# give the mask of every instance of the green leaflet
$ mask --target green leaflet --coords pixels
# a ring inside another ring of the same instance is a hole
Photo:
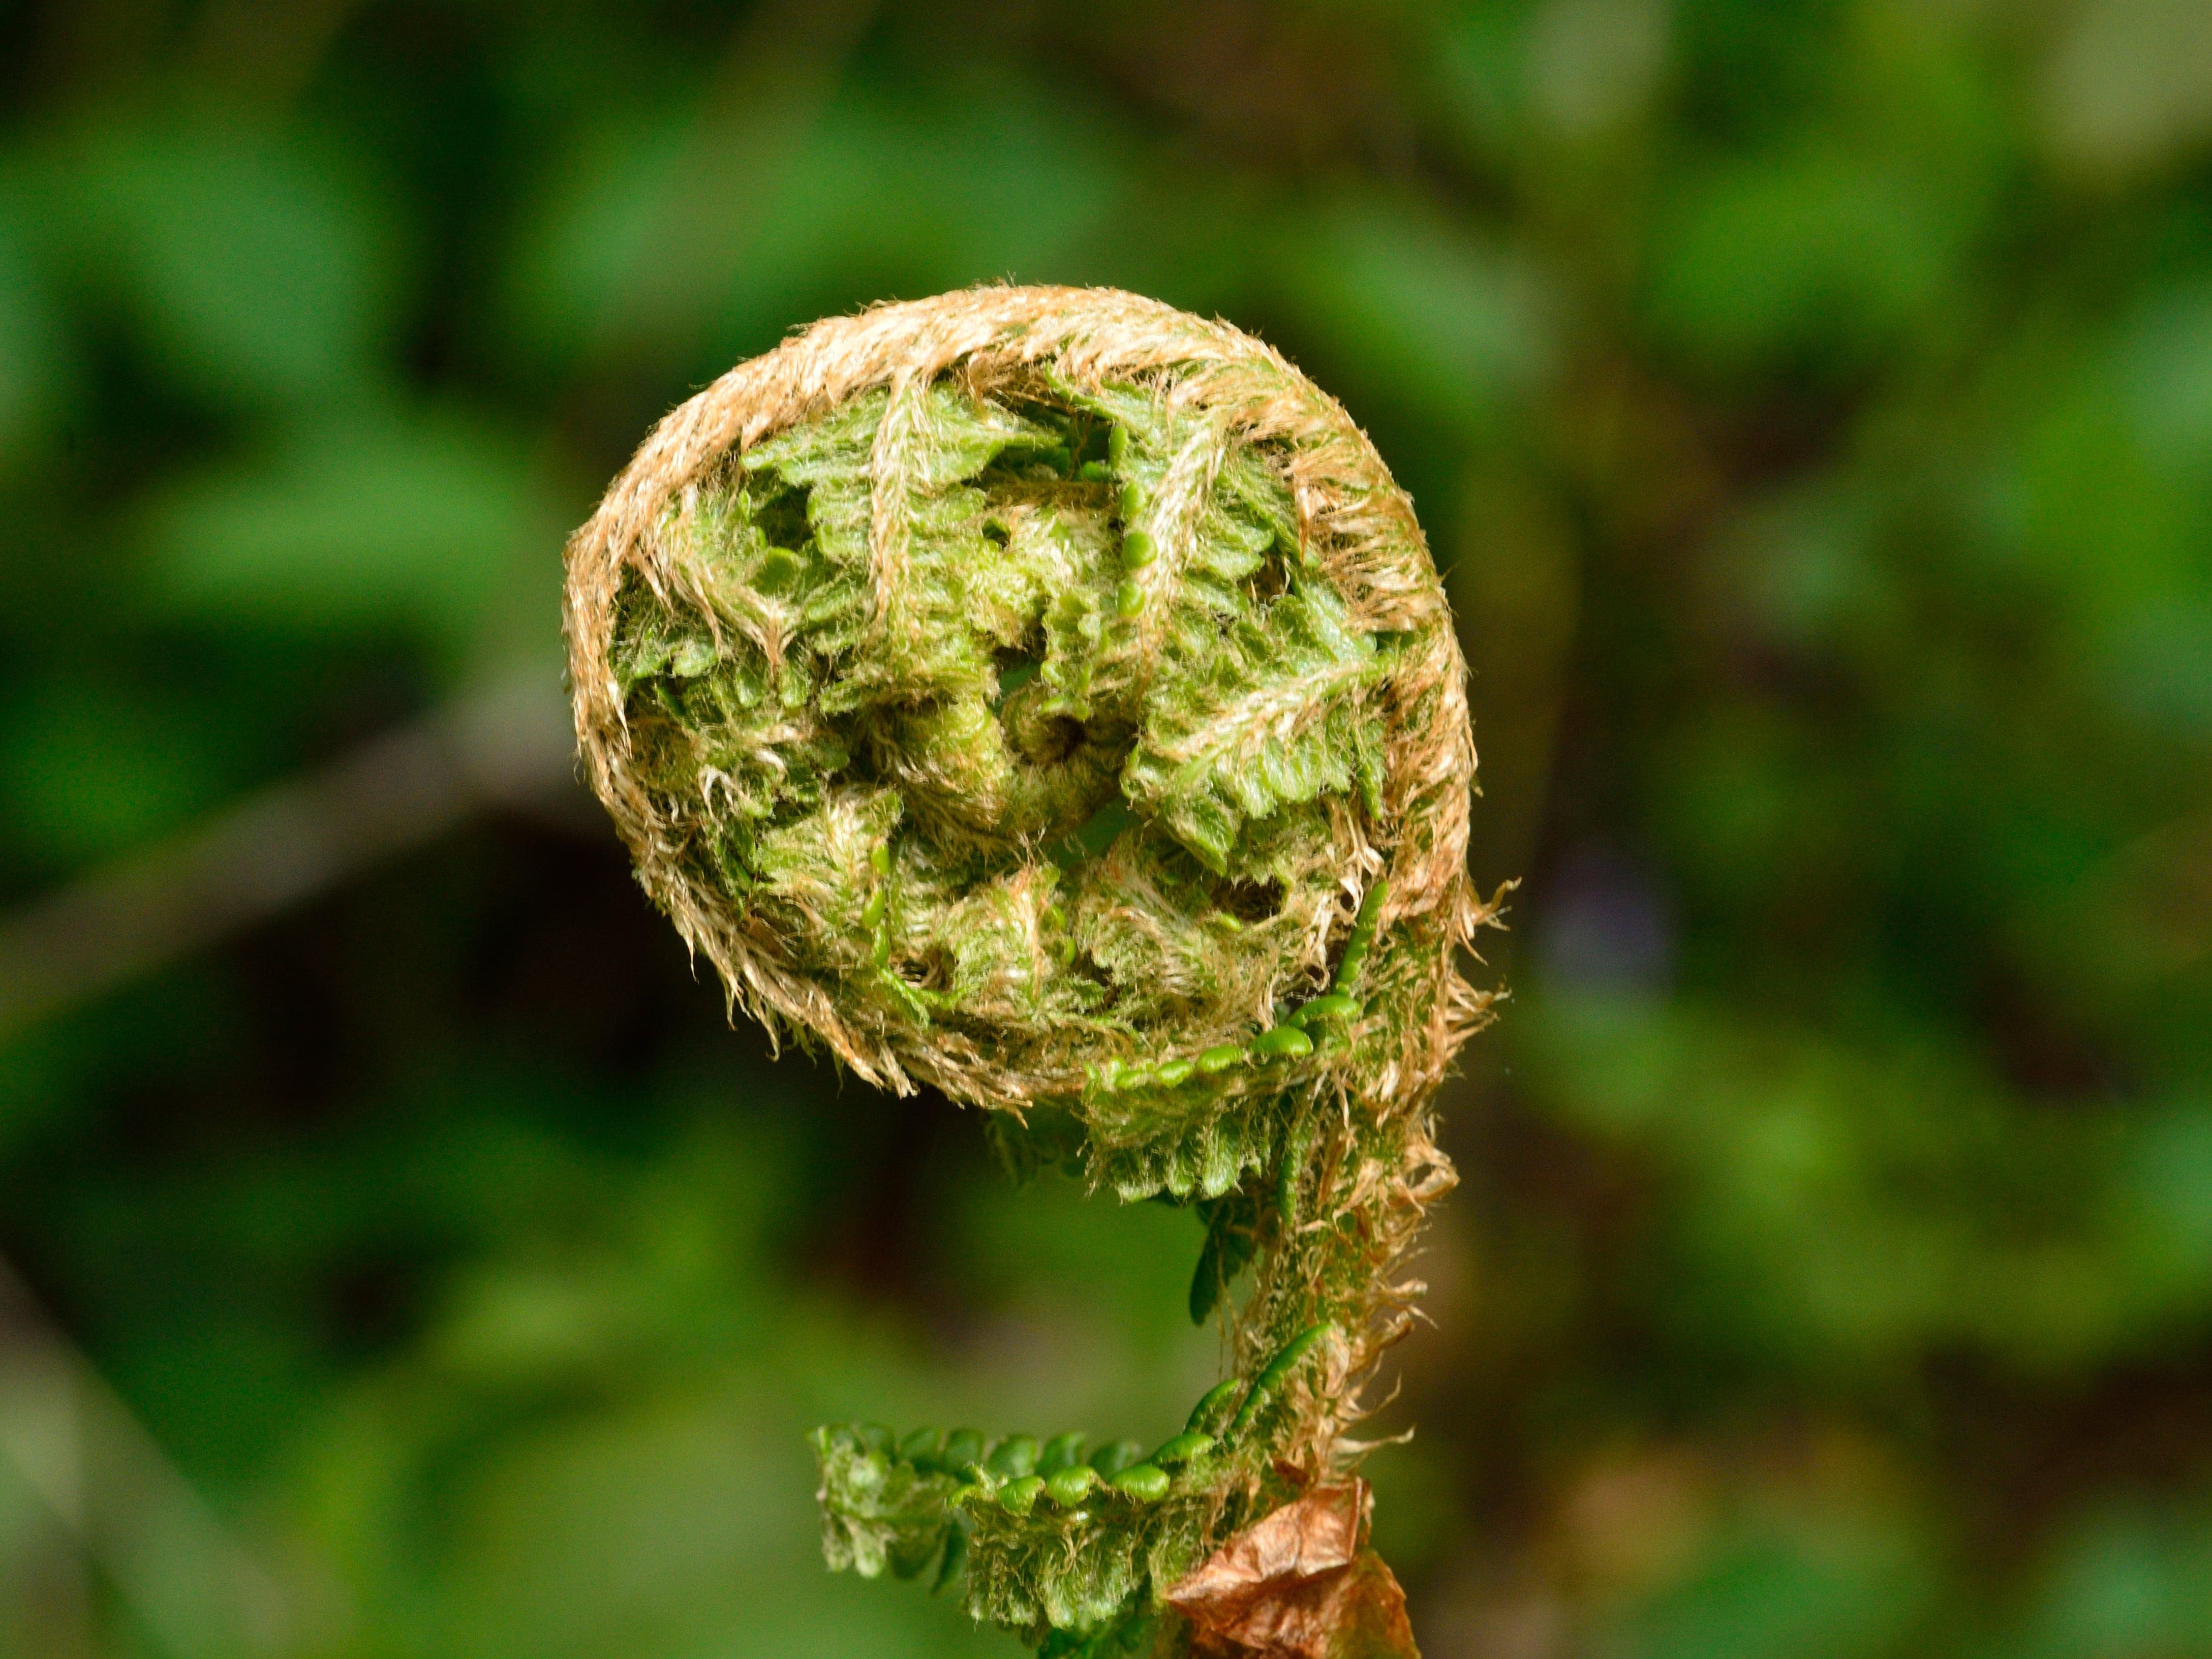
[[[823,1480],[824,1553],[833,1569],[850,1569],[866,1577],[880,1577],[887,1569],[900,1578],[917,1576],[945,1547],[954,1520],[948,1502],[957,1484],[950,1475],[925,1471],[867,1445],[850,1430],[823,1428],[812,1436]]]
[[[1224,874],[1239,831],[1246,821],[1356,786],[1370,796],[1379,786],[1380,740],[1362,716],[1360,699],[1387,672],[1389,659],[1370,638],[1349,629],[1341,604],[1322,586],[1286,592],[1262,611],[1217,633],[1198,630],[1184,641],[1177,673],[1157,684],[1124,779],[1132,799],[1148,805],[1209,868]]]

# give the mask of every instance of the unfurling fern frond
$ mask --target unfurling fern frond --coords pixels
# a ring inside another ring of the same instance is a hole
[[[592,781],[627,839],[647,890],[720,972],[733,1004],[899,1092],[925,1082],[993,1112],[1018,1156],[1070,1156],[1096,1188],[1199,1204],[1208,1231],[1190,1302],[1202,1320],[1249,1272],[1231,1334],[1235,1370],[1166,1444],[1083,1453],[1082,1438],[840,1427],[818,1432],[827,1553],[834,1567],[963,1578],[968,1607],[1051,1653],[1235,1653],[1269,1619],[1305,1618],[1315,1640],[1411,1650],[1388,1571],[1363,1551],[1365,1491],[1356,1480],[1358,1386],[1407,1316],[1391,1269],[1451,1172],[1428,1135],[1434,1085],[1489,1004],[1459,972],[1474,927],[1490,919],[1462,869],[1474,756],[1452,620],[1410,506],[1343,410],[1270,349],[1230,328],[1110,291],[989,288],[822,323],[735,371],[667,417],[569,547],[568,618],[579,734]],[[1311,1571],[1281,1586],[1253,1566],[1289,1528]]]

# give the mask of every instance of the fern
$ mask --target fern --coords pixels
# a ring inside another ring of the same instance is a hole
[[[571,548],[569,611],[580,729],[594,781],[629,842],[645,884],[745,1007],[894,1090],[928,1081],[995,1115],[995,1139],[1018,1168],[1060,1164],[1121,1198],[1194,1204],[1206,1228],[1188,1299],[1194,1319],[1228,1318],[1234,1373],[1155,1448],[1121,1442],[1083,1456],[1081,1437],[844,1426],[817,1432],[826,1553],[833,1567],[961,1583],[967,1607],[1051,1655],[1233,1650],[1235,1611],[1208,1610],[1206,1589],[1239,1531],[1308,1514],[1352,1515],[1358,1382],[1404,1322],[1389,1268],[1449,1172],[1426,1135],[1432,1087],[1484,1002],[1458,981],[1454,954],[1485,916],[1456,866],[1473,767],[1450,618],[1409,511],[1341,410],[1243,336],[1127,296],[1000,289],[820,325],[674,414]],[[1401,1611],[1358,1637],[1374,1652],[1410,1651]]]

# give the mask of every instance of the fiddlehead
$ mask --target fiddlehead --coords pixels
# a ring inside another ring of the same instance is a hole
[[[968,1606],[1050,1651],[1169,1649],[1206,1627],[1164,1611],[1223,1543],[1303,1494],[1348,1491],[1359,1381],[1404,1327],[1413,1286],[1391,1275],[1426,1206],[1453,1178],[1429,1138],[1431,1097],[1454,1048],[1487,1008],[1456,964],[1487,915],[1462,870],[1474,756],[1452,620],[1410,505],[1343,410],[1267,348],[1230,328],[1110,291],[988,288],[821,323],[733,372],[666,418],[571,544],[567,616],[580,738],[592,783],[624,833],[645,887],[747,1012],[895,1091],[927,1083],[986,1109],[1014,1158],[1064,1160],[1125,1200],[1163,1194],[1196,1206],[1207,1230],[1190,1297],[1194,1317],[1231,1307],[1233,1373],[1167,1444],[1084,1455],[1082,1440],[852,1427],[820,1432],[827,1547],[833,1565],[965,1576]]]

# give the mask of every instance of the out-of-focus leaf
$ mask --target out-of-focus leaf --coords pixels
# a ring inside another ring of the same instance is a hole
[[[69,363],[63,323],[12,214],[0,208],[0,474],[10,471],[36,447],[65,395]]]
[[[187,713],[152,698],[131,696],[122,686],[57,686],[15,705],[0,728],[0,795],[12,828],[40,857],[64,869],[131,848],[216,803],[222,781],[204,732],[195,727]]]
[[[1659,223],[1653,254],[1651,312],[1658,330],[1709,366],[1732,371],[1852,363],[1928,321],[1954,279],[1960,226],[1952,208],[1892,166],[1874,156],[1819,142],[1800,149],[1724,163],[1691,177]]]
[[[1423,204],[1386,197],[1338,198],[1293,210],[1279,228],[1275,276],[1268,284],[1304,325],[1333,342],[1342,360],[1343,378],[1370,388],[1370,395],[1462,432],[1484,428],[1516,396],[1533,389],[1554,362],[1553,300],[1538,271]]]
[[[654,112],[632,110],[592,124],[571,140],[568,153],[550,161],[549,179],[519,236],[503,319],[535,352],[562,360],[587,345],[596,328],[603,327],[639,265],[653,259],[658,239],[681,234],[681,224],[669,222],[678,198],[688,124]]]
[[[1707,550],[1703,595],[1727,624],[1773,645],[1808,652],[1882,648],[1905,621],[1898,581],[1875,541],[1881,523],[1876,504],[1838,488],[1838,480],[1824,478],[1751,502],[1713,537]]]
[[[988,1307],[1018,1311],[1041,1340],[1038,1358],[1051,1352],[1086,1354],[1082,1364],[1056,1364],[1037,1380],[1036,1410],[1074,1427],[1103,1413],[1097,1434],[1149,1432],[1150,1424],[1128,1413],[1162,1413],[1164,1427],[1176,1426],[1174,1415],[1190,1385],[1206,1386],[1212,1347],[1183,1316],[1182,1302],[1203,1236],[1188,1217],[1151,1204],[1128,1206],[1087,1199],[1073,1182],[1054,1175],[1013,1186],[981,1182],[964,1198],[947,1243],[951,1271]],[[1142,1363],[1138,1371],[1121,1371],[1124,1354]]]
[[[2088,354],[2054,374],[2014,413],[2015,430],[1996,456],[1990,484],[1989,551],[2010,577],[2057,611],[2089,676],[2119,713],[2153,726],[2212,731],[2212,669],[2203,653],[2212,615],[2212,458],[2202,447],[2197,382],[2209,370],[2200,324],[2186,296],[2166,295],[2119,336],[2108,352]]]
[[[2171,1321],[2212,1316],[2212,1273],[2149,1276],[2127,1265],[2191,1222],[2188,1212],[2159,1200],[2114,1158],[2115,1136],[2055,1123],[2033,1134],[2005,1116],[2000,1095],[1958,1060],[1914,1045],[1859,1054],[1804,1035],[1590,1000],[1549,1004],[1536,1028],[1567,1114],[1624,1145],[1691,1193],[1658,1243],[1666,1265],[1649,1292],[1711,1340],[1723,1330],[1791,1367],[1887,1365],[1932,1342],[1969,1340],[2030,1370],[2081,1368],[2133,1350]],[[2023,1214],[2004,1194],[2036,1192],[2063,1169],[2078,1194],[2112,1196]],[[2166,1126],[2155,1119],[2139,1131],[2144,1153]]]
[[[804,1656],[987,1654],[998,1639],[968,1622],[952,1598],[897,1597],[821,1571],[803,1424],[856,1395],[916,1399],[915,1366],[896,1342],[842,1314],[833,1300],[769,1293],[781,1277],[757,1233],[795,1178],[788,1139],[729,1133],[725,1088],[689,1133],[642,1159],[613,1158],[573,1144],[527,1148],[495,1133],[455,1150],[485,1182],[512,1169],[540,1191],[512,1218],[520,1232],[463,1280],[403,1368],[367,1379],[304,1434],[298,1488],[314,1536],[362,1596],[355,1638],[374,1655],[430,1647],[513,1659],[736,1651]],[[412,1196],[441,1172],[416,1167],[401,1185]],[[455,1218],[476,1221],[485,1206],[465,1201]]]
[[[58,240],[73,254],[82,282],[119,301],[167,369],[191,389],[225,403],[266,404],[343,394],[371,374],[375,353],[386,343],[396,276],[394,238],[371,193],[331,149],[250,128],[207,121],[146,121],[97,126],[54,155],[45,185]]]
[[[727,266],[690,265],[691,281],[714,284],[707,292],[665,292],[672,321],[696,332],[695,349],[712,335],[763,346],[800,312],[898,295],[916,295],[994,275],[1047,281],[1079,276],[1072,262],[1100,230],[1121,185],[1121,142],[1106,125],[1040,103],[1033,87],[980,70],[953,96],[927,99],[872,86],[842,90],[803,127],[789,151],[770,151],[737,183],[744,199]],[[559,167],[521,244],[514,280],[514,312],[537,351],[563,355],[604,327],[641,264],[655,261],[665,240],[685,236],[687,146],[696,118],[640,120],[594,131]]]
[[[2212,1103],[2191,1099],[2148,1115],[2126,1150],[2110,1191],[2111,1225],[2123,1241],[2130,1273],[2154,1284],[2179,1298],[2199,1298],[2212,1286]]]
[[[2193,0],[2086,0],[2066,21],[2048,64],[2044,111],[2048,142],[2062,161],[2094,172],[2130,173],[2159,163],[2212,137],[2212,13]]]
[[[1808,1528],[1797,1534],[1777,1529],[1738,1539],[1725,1546],[1698,1571],[1644,1611],[1620,1650],[1640,1659],[1869,1659],[1893,1652],[1899,1632],[1925,1592],[1922,1570],[1904,1539],[1841,1528]]]
[[[2075,1528],[2051,1565],[2033,1624],[2014,1638],[2024,1659],[2099,1659],[2118,1654],[2195,1654],[2212,1649],[2212,1529],[2202,1519],[2133,1505],[2093,1517]]]
[[[324,422],[298,433],[252,465],[187,478],[155,505],[147,528],[156,592],[173,613],[295,629],[409,627],[451,648],[510,631],[519,619],[501,608],[526,602],[541,626],[553,626],[554,550],[562,543],[563,515],[524,451],[495,428],[447,413],[401,419],[379,414]]]
[[[2159,289],[2147,296],[2121,335],[2116,363],[2121,392],[2131,428],[2151,453],[2172,464],[2212,474],[2212,285],[2201,283]]]
[[[1552,127],[1571,137],[1587,136],[1620,125],[1643,113],[1668,64],[1668,8],[1659,0],[1548,0],[1532,18],[1526,51],[1529,102]]]
[[[1021,81],[979,71],[928,99],[859,86],[834,101],[783,177],[728,302],[725,327],[738,339],[774,330],[790,307],[821,306],[838,285],[859,278],[865,286],[854,298],[921,295],[993,275],[1022,280],[1078,280],[1124,184],[1124,139],[1081,106],[1054,107]],[[886,176],[901,180],[895,192],[881,188]]]

